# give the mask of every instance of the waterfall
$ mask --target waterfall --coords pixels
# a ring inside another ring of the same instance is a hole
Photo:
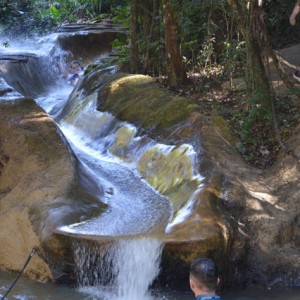
[[[107,299],[124,300],[154,299],[148,290],[149,287],[159,273],[160,261],[162,246],[161,241],[152,238],[142,237],[144,238],[127,239],[117,240],[113,242],[102,242],[100,245],[96,243],[87,247],[83,241],[74,243],[75,260],[77,265],[77,274],[79,291],[85,294],[105,300]]]
[[[170,233],[173,225],[179,223],[189,216],[198,192],[202,186],[202,177],[195,168],[197,156],[192,146],[188,144],[178,145],[168,145],[162,144],[145,135],[140,135],[139,129],[128,123],[119,121],[110,113],[97,111],[98,91],[86,94],[84,89],[78,89],[62,84],[58,77],[48,81],[50,86],[54,85],[53,89],[46,89],[46,94],[28,84],[28,90],[40,96],[35,100],[54,119],[67,140],[78,160],[79,183],[88,193],[107,205],[107,209],[99,215],[70,224],[56,228],[57,233],[73,236],[73,243],[77,283],[79,292],[87,294],[88,299],[117,300],[154,299],[148,289],[159,273],[161,254],[163,246],[162,241],[147,236],[165,234],[165,228]],[[48,78],[48,72],[54,73],[55,63],[65,55],[56,47],[55,52],[51,51],[39,58],[34,58],[22,73],[16,68],[9,68],[13,74],[8,73],[7,78],[15,79],[16,74],[21,74],[19,81],[27,85],[27,75],[33,73],[40,80],[39,71],[44,75],[40,78]],[[108,75],[114,72],[113,68],[105,69]],[[41,89],[45,87],[41,82]]]

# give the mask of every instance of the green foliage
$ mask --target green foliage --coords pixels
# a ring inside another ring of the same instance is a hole
[[[216,41],[215,36],[213,35],[207,35],[202,45],[202,49],[199,52],[199,54],[197,58],[197,62],[199,66],[204,68],[205,69],[208,65],[211,66],[215,64],[214,55],[215,53],[214,48]]]
[[[22,5],[17,1],[16,1],[5,0],[0,2],[0,19],[1,29],[5,31],[7,28],[11,28],[15,29],[16,32],[20,31],[20,28],[24,27],[30,23],[32,22],[29,18],[26,25],[26,19],[25,17],[26,11],[30,4],[29,2],[27,3],[23,2]]]
[[[261,91],[257,90],[252,93],[248,100],[249,106],[249,108],[247,113],[245,116],[244,121],[242,125],[242,131],[241,133],[244,138],[252,142],[253,142],[251,139],[251,135],[249,135],[251,128],[256,122],[263,122],[269,125],[272,121],[272,117],[271,112],[266,106],[262,104],[262,98],[266,96],[266,91]]]
[[[0,5],[0,26],[6,35],[31,35],[37,33],[46,33],[53,30],[58,25],[65,21],[74,21],[78,19],[94,19],[102,11],[109,13],[121,4],[125,3],[125,0],[114,1],[102,0],[38,0],[17,0],[13,1],[9,0],[1,0]]]
[[[210,67],[220,63],[230,65],[234,60],[240,58],[240,56],[233,57],[231,52],[229,54],[228,43],[233,44],[232,40],[236,39],[237,30],[233,30],[232,22],[233,22],[230,10],[228,8],[225,0],[204,0],[202,1],[192,0],[182,1],[180,12],[180,33],[182,41],[182,52],[189,69],[194,70]],[[238,63],[238,60],[234,61]]]
[[[125,65],[129,63],[129,50],[128,43],[129,45],[129,40],[123,41],[125,42],[118,40],[120,39],[115,39],[112,43],[112,47],[118,56],[117,63],[121,65]]]
[[[116,8],[112,8],[112,14],[114,15],[113,19],[115,23],[121,22],[122,26],[126,28],[129,28],[129,21],[130,13],[130,9],[129,5],[126,5],[122,6],[117,6]]]
[[[59,11],[54,5],[50,5],[49,9],[50,11],[51,16],[53,17],[54,21],[58,23],[59,19],[60,19],[60,15]]]
[[[224,46],[223,51],[220,56],[220,63],[223,65],[224,69],[224,74],[231,78],[234,77],[232,76],[237,77],[244,76],[244,70],[243,65],[246,60],[246,55],[245,42],[244,40],[240,41],[235,39],[231,39],[224,42]]]

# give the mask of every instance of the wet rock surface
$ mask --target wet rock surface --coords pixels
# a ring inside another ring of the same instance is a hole
[[[81,96],[94,97],[98,102],[98,109],[111,112],[121,120],[130,122],[136,125],[141,134],[147,134],[158,142],[175,145],[190,144],[195,148],[198,161],[198,172],[205,176],[205,187],[196,197],[193,208],[193,213],[183,222],[173,227],[169,236],[164,236],[165,244],[162,260],[162,269],[161,282],[184,288],[188,273],[188,266],[193,259],[200,256],[211,256],[217,263],[221,274],[223,287],[234,287],[254,284],[272,286],[300,285],[299,278],[300,268],[299,245],[299,213],[300,209],[299,192],[299,163],[290,155],[282,152],[277,162],[271,169],[259,170],[246,164],[228,141],[234,140],[225,121],[217,114],[206,115],[202,113],[197,106],[184,97],[174,97],[148,76],[122,74],[110,75],[104,74],[102,70],[95,70],[85,76],[76,87],[64,111],[71,120],[73,108],[79,109],[85,103]],[[23,100],[16,103],[16,111],[9,105],[1,104],[0,167],[1,211],[6,230],[2,232],[4,240],[8,241],[1,251],[4,258],[2,268],[17,270],[32,246],[39,246],[51,226],[57,225],[59,218],[47,224],[43,219],[48,213],[56,217],[58,211],[49,209],[68,203],[69,199],[67,193],[74,181],[72,164],[51,120],[47,118],[48,130],[42,137],[35,133],[46,128],[31,125],[48,116],[36,108],[32,107],[32,100]],[[51,235],[42,246],[50,261],[54,262],[57,256],[64,268],[53,265],[49,267],[43,258],[32,265],[31,273],[36,277],[46,279],[71,277],[73,264],[69,242]],[[288,148],[300,156],[300,126],[287,141]],[[19,241],[27,237],[22,250],[12,252],[13,242],[10,238],[11,232],[17,232]],[[121,152],[122,140],[113,150],[117,153]],[[63,216],[69,213],[67,207],[65,211],[60,211]],[[25,116],[36,111],[36,116]],[[59,148],[47,149],[53,144]],[[63,163],[65,172],[60,172]],[[16,135],[9,137],[13,131]],[[24,195],[28,202],[24,203]],[[53,135],[49,136],[48,129]]]
[[[71,162],[71,157],[66,143],[62,138],[57,127],[47,114],[37,106],[33,99],[27,98],[16,98],[10,101],[0,101],[0,196],[1,218],[1,238],[2,244],[0,252],[0,267],[6,270],[19,271],[22,267],[32,249],[37,250],[25,272],[28,276],[41,280],[57,280],[48,256],[59,248],[59,244],[56,240],[56,245],[49,245],[48,241],[53,239],[53,227],[62,222],[67,222],[67,212],[73,211],[72,206],[73,199],[70,195],[70,190],[74,183],[74,167]]]
[[[299,212],[299,163],[290,155],[282,153],[273,169],[263,171],[247,165],[228,141],[233,139],[224,119],[221,123],[218,115],[205,115],[197,111],[197,107],[189,106],[188,100],[181,102],[180,113],[189,115],[173,120],[165,113],[159,114],[167,102],[171,109],[175,102],[145,77],[130,81],[126,75],[108,83],[99,96],[99,109],[111,111],[123,120],[127,120],[150,130],[151,136],[166,143],[190,143],[197,149],[200,173],[206,176],[207,190],[200,195],[194,206],[194,213],[183,223],[173,228],[175,239],[166,242],[163,258],[164,270],[170,270],[162,276],[167,279],[173,271],[178,275],[177,279],[173,278],[173,283],[182,282],[187,275],[188,264],[197,256],[209,256],[215,259],[223,276],[223,286],[239,286],[255,284],[274,286],[299,285],[299,256],[297,223]],[[288,140],[288,145],[295,153],[299,152],[299,138],[296,130],[295,135]],[[190,238],[192,232],[199,237],[198,242]],[[219,178],[212,187],[208,184],[214,178]],[[151,84],[156,92],[149,92]],[[151,116],[154,112],[157,119],[152,120]],[[182,266],[182,272],[178,270],[178,266]],[[147,92],[142,95],[143,87]],[[146,96],[151,95],[151,102]],[[140,112],[135,115],[135,109]]]

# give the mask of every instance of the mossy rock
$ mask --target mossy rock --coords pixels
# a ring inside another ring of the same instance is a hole
[[[100,92],[98,100],[98,108],[103,111],[111,111],[121,120],[125,120],[137,124],[147,130],[151,130],[159,134],[173,125],[187,119],[194,110],[197,107],[187,99],[176,95],[172,95],[167,89],[163,88],[152,78],[148,76],[140,75],[117,74],[110,78],[110,82]]]
[[[220,115],[216,114],[217,115],[212,116],[212,119],[214,124],[218,131],[218,133],[221,137],[224,140],[228,143],[233,144],[233,146],[236,142],[236,140],[232,134],[232,133],[228,125],[228,122],[222,117]]]

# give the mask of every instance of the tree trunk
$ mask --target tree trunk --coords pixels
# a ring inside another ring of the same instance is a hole
[[[261,99],[254,99],[254,105],[261,104],[266,112],[271,112],[271,93],[269,77],[267,73],[268,72],[267,68],[268,60],[269,59],[267,46],[265,42],[265,38],[267,34],[265,31],[266,29],[261,22],[261,18],[263,18],[263,13],[262,8],[257,5],[257,0],[252,0],[250,4],[249,11],[250,16],[249,23],[249,34],[246,41],[247,47],[247,55],[248,59],[247,62],[248,66],[247,68],[250,81],[253,86],[251,90],[253,96],[253,92]]]
[[[246,81],[249,99],[249,103],[252,108],[260,106],[263,112],[271,115],[271,90],[267,70],[266,46],[262,38],[266,36],[265,28],[257,25],[261,23],[261,19],[262,8],[258,6],[258,0],[251,0],[247,8],[244,0],[227,1],[232,8],[236,16],[238,26],[245,39],[247,60],[246,63]]]
[[[137,18],[138,14],[137,9],[137,0],[131,0],[131,13],[130,32],[130,36],[131,40],[130,47],[130,69],[131,73],[138,73],[139,67],[138,49],[137,38]]]
[[[163,17],[164,21],[165,41],[167,64],[167,69],[168,81],[171,86],[177,86],[183,84],[186,79],[186,75],[183,64],[180,49],[180,42],[178,36],[178,13],[176,9],[172,5],[169,0],[163,0]]]
[[[159,40],[158,31],[159,20],[158,22],[159,14],[159,4],[158,0],[153,0],[149,2],[148,3],[148,17],[146,17],[148,23],[147,24],[145,20],[143,21],[144,27],[144,35],[146,38],[146,45],[144,53],[144,60],[143,73],[149,73],[152,71],[151,75],[158,75],[158,69],[157,65],[160,63],[158,57],[159,53],[150,50],[150,46],[153,41],[155,41]],[[150,5],[152,1],[152,8]],[[150,61],[150,56],[152,59],[152,61]],[[156,59],[152,58],[156,57]]]
[[[151,42],[151,22],[153,22],[153,15],[151,18],[151,14],[150,1],[148,0],[144,0],[143,3],[142,16],[143,32],[143,36],[145,40],[145,46],[143,50],[143,73],[147,73],[148,72],[149,56],[149,46]]]
[[[143,1],[142,14],[143,32],[144,37],[149,37],[150,32],[151,14],[151,4],[149,0],[145,0]]]

